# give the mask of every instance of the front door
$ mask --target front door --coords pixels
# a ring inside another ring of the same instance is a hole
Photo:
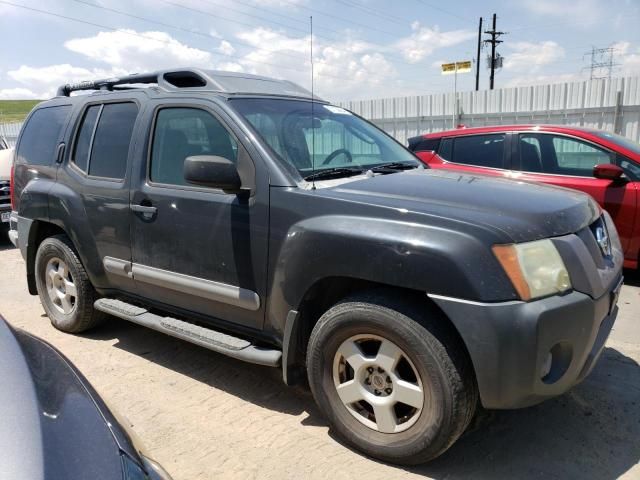
[[[619,182],[593,177],[593,167],[598,164],[617,163],[617,157],[615,153],[590,142],[570,136],[548,133],[522,133],[518,135],[519,140],[515,162],[516,169],[521,171],[516,178],[523,180],[541,182],[557,186],[579,190],[591,195],[612,217],[617,228],[624,252],[628,250],[633,235],[636,204],[636,195],[634,183],[628,182]]]
[[[215,155],[234,160],[249,161],[245,149],[230,128],[223,113],[217,110],[183,102],[175,105],[157,105],[151,112],[147,158],[140,166],[136,185],[131,194],[133,275],[139,295],[166,305],[254,328],[261,328],[264,314],[268,218],[268,190],[258,185],[250,196],[238,195],[211,188],[205,188],[188,184],[184,179],[183,168],[185,157],[197,155]]]

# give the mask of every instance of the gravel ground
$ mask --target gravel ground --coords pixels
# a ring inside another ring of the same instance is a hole
[[[600,362],[588,379],[564,396],[525,410],[493,413],[490,423],[464,435],[445,455],[427,465],[407,470],[373,461],[345,447],[335,440],[308,393],[284,386],[277,370],[246,364],[117,319],[86,335],[74,336],[55,331],[44,314],[38,299],[27,294],[23,258],[6,241],[0,241],[0,311],[14,327],[22,328],[50,342],[70,358],[111,405],[128,419],[149,453],[178,480],[225,478],[295,479],[310,478],[350,479],[429,478],[438,479],[481,478],[570,478],[589,479],[640,478],[640,277],[628,277],[620,299],[621,313]]]

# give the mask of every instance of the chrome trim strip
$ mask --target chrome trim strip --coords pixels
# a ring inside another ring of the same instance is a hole
[[[115,275],[124,276],[129,278],[133,278],[132,269],[132,262],[108,256],[103,257],[103,265],[106,271]]]
[[[482,306],[502,306],[519,304],[526,303],[524,302],[515,300],[509,301],[490,303],[492,302],[482,302],[474,301],[452,297],[427,293],[428,297],[434,300],[441,300],[471,305]]]
[[[260,309],[260,298],[257,293],[247,289],[223,283],[147,266],[133,263],[132,272],[134,280],[188,294],[254,311]]]

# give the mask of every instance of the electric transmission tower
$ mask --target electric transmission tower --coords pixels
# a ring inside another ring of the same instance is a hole
[[[497,31],[496,27],[497,15],[493,13],[492,20],[492,29],[484,32],[487,35],[491,37],[483,42],[491,45],[491,53],[488,59],[488,63],[490,70],[490,89],[493,90],[495,82],[495,70],[501,68],[503,63],[503,58],[496,52],[496,47],[504,41],[499,40],[500,36],[504,35],[508,32]]]
[[[614,47],[597,48],[593,46],[590,52],[586,52],[584,56],[586,57],[590,57],[590,65],[584,68],[583,70],[589,70],[590,74],[590,80],[597,79],[610,79],[614,70],[614,68],[620,65],[620,63],[615,62],[615,53],[616,51]]]

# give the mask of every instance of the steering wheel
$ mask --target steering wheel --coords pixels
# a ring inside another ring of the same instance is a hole
[[[348,163],[352,163],[353,159],[351,153],[346,149],[342,148],[334,151],[326,157],[327,158],[323,161],[322,165],[327,165],[331,163],[338,155],[343,154],[348,158]]]

